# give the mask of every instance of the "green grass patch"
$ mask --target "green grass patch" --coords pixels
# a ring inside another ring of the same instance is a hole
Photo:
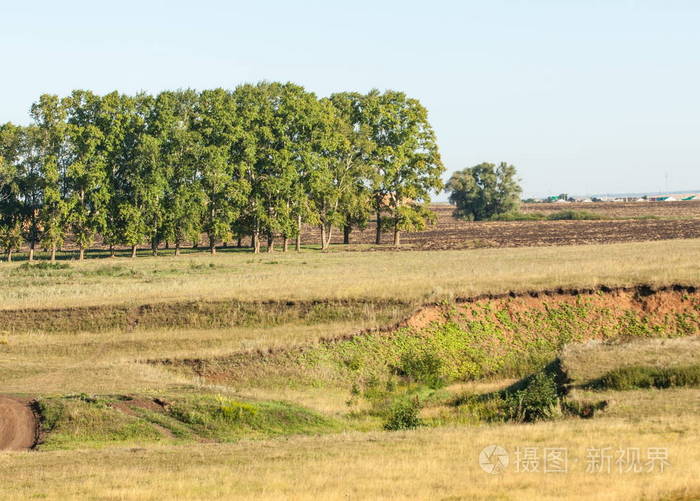
[[[605,218],[602,215],[588,211],[563,210],[548,215],[547,218],[549,220],[600,220]]]
[[[520,212],[509,212],[507,213],[499,214],[495,215],[490,218],[491,221],[539,221],[544,220],[547,218],[545,214],[538,212],[530,212],[526,213]]]
[[[610,371],[595,381],[591,382],[588,386],[595,389],[622,390],[645,389],[653,388],[662,389],[677,387],[700,387],[700,365],[692,365],[693,366],[669,367],[664,368],[645,366],[635,366],[623,367]]]
[[[36,406],[41,417],[40,423],[43,440],[39,447],[43,450],[70,449],[84,447],[102,447],[115,444],[145,443],[166,440],[190,441],[206,439],[223,442],[229,442],[245,438],[254,439],[297,434],[319,434],[341,431],[345,426],[338,421],[293,404],[271,401],[243,401],[220,395],[202,394],[167,397],[168,402],[161,411],[141,407],[137,404],[129,405],[131,397],[107,396],[92,396],[82,394],[38,399]]]
[[[162,434],[147,422],[136,417],[127,415],[110,406],[110,399],[89,397],[82,395],[39,399],[37,404],[41,417],[41,430],[44,437],[39,449],[45,450],[68,449],[78,447],[98,447],[118,443],[137,443],[161,440]]]
[[[495,215],[490,218],[491,221],[532,221],[555,220],[597,220],[606,219],[603,215],[587,211],[563,210],[548,214],[537,212],[512,212]]]
[[[219,395],[199,395],[181,398],[176,402],[172,403],[167,412],[171,416],[187,426],[201,436],[219,441],[232,441],[242,438],[264,438],[282,435],[328,433],[342,429],[341,423],[296,405],[280,402],[246,402]]]

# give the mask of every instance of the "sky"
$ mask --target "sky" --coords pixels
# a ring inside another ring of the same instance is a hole
[[[29,123],[28,108],[43,93],[64,95],[79,87],[103,94],[115,90],[126,93],[184,88],[235,88],[238,84],[263,80],[293,81],[322,97],[338,91],[400,90],[418,99],[428,108],[448,176],[451,172],[483,162],[507,162],[516,165],[526,197],[561,193],[580,194],[700,190],[700,2],[669,0],[414,1],[410,0],[213,1],[16,1],[0,0],[0,122]]]

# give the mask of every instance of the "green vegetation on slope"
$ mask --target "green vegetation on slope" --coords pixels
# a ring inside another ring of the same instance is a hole
[[[160,441],[199,441],[206,439],[221,442],[233,441],[243,438],[267,438],[280,435],[326,433],[344,429],[341,423],[293,404],[280,402],[244,401],[222,395],[181,393],[156,399],[128,396],[89,396],[84,394],[59,397],[48,397],[37,400],[36,407],[41,418],[41,432],[44,437],[39,446],[41,450],[65,449],[79,447],[98,447],[113,444],[133,444]]]

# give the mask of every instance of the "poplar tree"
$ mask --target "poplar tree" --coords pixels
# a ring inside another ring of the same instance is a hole
[[[103,136],[100,130],[92,124],[85,124],[73,123],[68,127],[72,148],[71,160],[67,169],[66,181],[68,192],[68,219],[73,237],[79,249],[79,259],[83,261],[85,250],[93,244],[96,235],[104,233],[106,226],[107,209],[109,198],[108,180],[106,174],[104,154],[100,150],[100,146]]]
[[[203,207],[202,229],[207,235],[211,254],[216,254],[216,241],[230,238],[235,220],[239,217],[249,192],[249,185],[243,174],[243,166],[232,157],[232,150],[237,143],[239,130],[236,125],[234,111],[235,107],[231,94],[222,89],[201,92],[198,102],[196,122],[196,130],[200,134],[203,148],[198,167]]]
[[[197,93],[191,90],[171,92],[163,92],[156,98],[153,132],[159,139],[162,168],[167,170],[167,180],[164,199],[162,219],[162,238],[175,243],[175,255],[179,255],[182,242],[198,239],[201,228],[203,199],[198,174],[198,167],[202,164],[203,150],[199,134],[193,130],[193,125],[198,97]]]
[[[63,245],[68,207],[66,196],[67,129],[65,104],[57,96],[44,94],[40,97],[39,101],[32,105],[31,114],[35,124],[33,141],[41,172],[43,197],[39,218],[42,229],[42,242],[44,246],[50,249],[50,261],[55,261],[57,247]]]
[[[393,242],[396,247],[400,244],[400,232],[422,230],[434,215],[428,208],[431,192],[442,190],[441,174],[445,171],[439,154],[434,132],[428,120],[427,111],[418,100],[406,96],[403,92],[387,91],[383,94],[373,91],[367,97],[365,113],[375,147],[372,160],[375,174],[371,177],[374,210],[377,215],[377,230],[376,243],[380,243],[382,227],[393,229]],[[388,216],[382,217],[384,211],[388,212]]]

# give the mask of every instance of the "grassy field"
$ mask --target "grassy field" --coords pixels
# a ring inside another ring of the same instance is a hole
[[[50,498],[154,499],[175,498],[207,499],[216,498],[239,499],[438,499],[641,500],[689,500],[698,498],[700,487],[697,477],[700,450],[697,445],[698,417],[687,416],[659,418],[643,423],[630,423],[624,419],[564,421],[531,425],[507,425],[432,429],[390,433],[350,433],[260,441],[243,441],[232,444],[214,444],[154,446],[146,444],[129,448],[38,453],[14,453],[0,455],[0,479],[12,491],[2,490],[0,498]],[[517,446],[552,447],[568,446],[571,460],[577,460],[566,474],[536,472],[490,475],[481,470],[478,461],[479,451],[490,444],[498,444],[513,452]],[[672,467],[663,473],[586,473],[585,460],[588,448],[646,447],[668,447]]]
[[[614,370],[630,365],[645,369],[693,368],[700,359],[700,296],[694,287],[658,290],[637,289],[494,298],[463,302],[456,299],[498,292],[636,285],[700,285],[700,240],[676,240],[599,246],[420,252],[309,252],[255,256],[243,253],[73,262],[54,268],[1,263],[0,393],[34,400],[42,418],[38,451],[0,453],[0,498],[74,498],[125,499],[202,498],[543,499],[696,499],[700,496],[698,430],[700,423],[700,390],[691,384],[667,389],[616,390],[589,385]],[[587,454],[606,447],[615,450],[663,448],[668,455],[667,469],[638,472],[587,472]],[[567,473],[517,472],[517,450],[566,447],[569,457]],[[548,418],[521,423],[523,402],[540,398],[531,387],[533,379],[549,377],[553,362],[562,370],[545,404],[531,404]],[[506,448],[512,463],[501,475],[486,474],[479,465],[479,453],[490,444]],[[385,431],[415,422],[417,429]],[[581,418],[590,407],[593,418]]]
[[[413,301],[417,303],[514,290],[537,290],[555,287],[590,287],[602,284],[610,286],[639,284],[700,283],[700,240],[672,240],[668,241],[604,245],[424,252],[307,252],[256,256],[235,252],[211,256],[200,254],[178,257],[88,260],[82,263],[71,262],[63,269],[22,268],[22,264],[0,263],[0,309],[72,308],[80,306],[126,303],[137,304],[183,300],[298,300],[363,298]]]

